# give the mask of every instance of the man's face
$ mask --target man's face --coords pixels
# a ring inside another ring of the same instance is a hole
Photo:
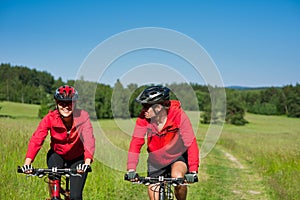
[[[159,104],[155,104],[151,105],[147,104],[142,106],[144,107],[143,108],[145,112],[145,118],[150,119],[158,115],[156,114],[159,113],[161,111],[162,107],[163,106]]]

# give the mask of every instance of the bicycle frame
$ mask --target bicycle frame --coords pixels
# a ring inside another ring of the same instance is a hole
[[[169,200],[173,200],[173,194],[171,188],[171,184],[167,182],[168,183],[162,182],[159,185],[159,200],[164,200],[166,198]],[[167,188],[167,191],[164,190]]]
[[[58,178],[54,180],[49,180],[48,185],[49,183],[49,191],[51,198],[46,200],[57,200],[61,199],[61,196],[65,197],[64,198],[64,200],[70,200],[70,193],[69,184],[70,180],[68,175],[66,173],[65,178],[65,190],[62,186],[62,182],[61,179]]]

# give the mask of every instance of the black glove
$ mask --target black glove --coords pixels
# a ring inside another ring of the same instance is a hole
[[[190,174],[185,174],[185,178],[188,183],[191,183],[198,182],[198,177],[196,173],[188,173]]]
[[[31,164],[29,165],[23,165],[21,168],[21,169],[23,173],[27,173],[31,171],[31,173],[34,169],[32,165]]]
[[[77,165],[76,169],[80,171],[86,172],[90,169],[90,165],[86,164],[81,164]]]

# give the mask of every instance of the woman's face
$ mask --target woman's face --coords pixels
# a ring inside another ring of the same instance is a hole
[[[58,101],[57,104],[58,110],[61,115],[66,118],[71,116],[72,115],[75,104],[74,102],[70,101]]]

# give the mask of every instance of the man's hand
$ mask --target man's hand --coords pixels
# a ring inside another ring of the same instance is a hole
[[[127,174],[127,177],[129,181],[133,182],[138,181],[138,174],[133,170],[129,170]]]
[[[196,173],[187,173],[189,174],[185,174],[185,178],[187,183],[191,183],[198,182],[198,177]]]

